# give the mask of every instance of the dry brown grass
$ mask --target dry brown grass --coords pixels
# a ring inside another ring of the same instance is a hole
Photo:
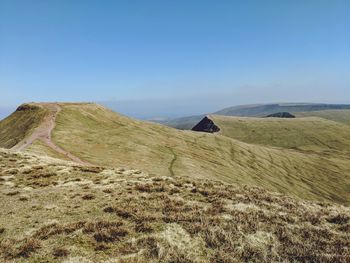
[[[89,169],[50,159],[43,159],[35,156],[18,154],[16,156],[6,151],[0,151],[0,176],[5,179],[0,182],[0,188],[2,213],[0,215],[0,262],[47,262],[72,261],[103,262],[107,260],[115,262],[274,262],[348,262],[350,258],[350,209],[342,206],[321,202],[317,203],[300,200],[254,187],[245,187],[204,180],[190,180],[185,177],[155,177],[142,173],[119,169]],[[8,191],[18,191],[20,196],[28,196],[27,202],[20,201],[18,195],[7,195]],[[17,173],[12,177],[6,177],[11,169],[18,169]],[[81,200],[85,195],[94,197]],[[52,176],[38,176],[52,173]]]
[[[36,239],[32,238],[14,239],[10,239],[10,238],[1,241],[1,251],[6,259],[21,258],[28,258],[33,253],[41,247],[40,241]]]
[[[58,247],[60,248],[54,248],[52,253],[55,258],[66,257],[69,255],[69,250],[63,247]]]

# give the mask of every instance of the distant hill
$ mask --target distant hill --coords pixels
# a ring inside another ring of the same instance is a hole
[[[278,104],[272,104],[250,105],[236,106],[223,109],[214,113],[214,114],[219,115],[233,116],[252,117],[260,117],[265,116],[279,112],[288,112],[292,113],[303,112],[316,111],[325,110],[346,109],[350,109],[350,105],[346,104],[321,104],[313,103],[315,104],[301,103],[282,103]]]
[[[271,117],[278,118],[294,118],[296,117],[292,114],[288,112],[277,112],[279,113],[275,113],[267,115],[266,117],[271,118]]]
[[[273,114],[280,112],[288,112],[294,115],[299,112],[321,111],[350,109],[350,104],[338,104],[296,103],[281,103],[279,104],[263,104],[245,105],[235,106],[223,109],[211,114],[220,115],[230,116],[251,117],[264,117],[268,115]],[[196,116],[192,116],[188,117],[178,118],[164,122],[163,124],[174,128],[188,130],[195,126],[205,115],[200,115]],[[341,119],[340,115],[337,119]],[[308,115],[311,116],[318,116],[316,115]],[[329,120],[330,118],[333,116],[329,116]]]
[[[349,204],[350,166],[346,155],[327,155],[327,153],[305,152],[293,149],[286,149],[246,143],[216,133],[212,134],[189,131],[181,131],[158,124],[131,119],[113,112],[97,104],[59,103],[60,104],[29,104],[36,110],[19,110],[0,123],[1,130],[0,147],[13,148],[13,141],[23,138],[18,144],[26,147],[18,147],[28,152],[50,156],[62,159],[69,159],[75,162],[112,167],[124,167],[128,169],[134,168],[153,174],[168,176],[183,176],[193,180],[200,178],[212,180],[218,180],[239,185],[259,186],[269,190],[276,191],[308,199],[319,200],[326,200]],[[16,130],[16,124],[33,119],[33,125]],[[41,121],[36,118],[38,110],[45,113]],[[46,134],[45,127],[54,127],[51,134]]]

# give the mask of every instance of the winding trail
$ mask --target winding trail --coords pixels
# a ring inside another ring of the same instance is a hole
[[[175,175],[173,168],[176,160],[177,160],[177,156],[173,149],[169,147],[171,154],[172,152],[173,157],[168,168],[169,171],[171,176],[174,177]]]
[[[48,110],[47,114],[44,118],[42,122],[38,127],[34,129],[33,133],[28,137],[24,139],[13,147],[10,149],[16,151],[23,151],[28,147],[33,144],[34,141],[38,139],[42,141],[49,147],[55,151],[66,156],[73,161],[79,164],[83,165],[92,166],[93,164],[83,160],[55,144],[52,140],[51,134],[56,124],[56,118],[59,112],[61,111],[61,107],[56,103],[36,103],[35,105],[39,106]]]

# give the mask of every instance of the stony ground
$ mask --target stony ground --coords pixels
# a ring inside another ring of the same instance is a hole
[[[0,262],[7,262],[249,262],[350,262],[350,208],[328,203],[307,202],[257,188],[242,187],[205,180],[190,180],[185,177],[174,177],[152,176],[137,170],[114,169],[99,167],[86,167],[64,161],[27,154],[15,153],[0,149]]]

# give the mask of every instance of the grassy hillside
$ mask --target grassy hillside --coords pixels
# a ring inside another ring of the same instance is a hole
[[[25,152],[30,153],[38,154],[38,155],[50,157],[70,161],[70,159],[66,156],[54,150],[46,145],[45,142],[44,142],[39,139],[36,139],[32,145],[30,145],[26,150],[25,148]]]
[[[182,131],[151,123],[133,120],[115,113],[98,105],[90,104],[61,104],[62,109],[57,118],[57,124],[53,132],[53,139],[57,145],[86,161],[100,165],[135,168],[154,174],[159,174],[173,176],[188,176],[192,178],[200,178],[220,180],[241,185],[257,185],[270,190],[286,193],[304,198],[322,200],[331,200],[343,203],[349,203],[350,177],[349,159],[345,156],[340,157],[325,154],[303,153],[293,150],[281,149],[247,144],[224,136],[186,131]]]
[[[161,175],[152,176],[137,170],[126,170],[121,168],[85,167],[63,161],[28,154],[16,153],[0,149],[0,257],[0,262],[122,262],[126,263],[149,262],[207,263],[214,262],[348,262],[350,242],[348,235],[350,228],[350,209],[342,206],[326,203],[318,203],[303,201],[272,192],[268,192],[260,188],[240,187],[211,180],[193,180],[186,177],[169,177]]]
[[[134,120],[117,114],[101,106],[94,104],[60,104],[55,127],[52,134],[53,142],[45,141],[46,137],[38,138],[25,151],[38,153],[63,159],[75,160],[79,158],[90,163],[112,167],[125,167],[129,169],[136,168],[154,174],[159,174],[171,176],[187,176],[191,178],[198,178],[223,181],[240,185],[260,186],[266,189],[314,200],[328,200],[346,204],[350,203],[349,197],[350,183],[350,168],[348,155],[335,155],[332,151],[319,153],[304,152],[288,149],[281,149],[244,143],[221,135],[200,133],[189,131],[182,131],[151,123]],[[39,115],[34,111],[28,111],[28,118],[34,118]],[[50,107],[51,113],[56,108],[54,104],[40,104],[44,107]],[[9,117],[15,119],[14,115]]]
[[[281,103],[279,104],[266,104],[244,105],[229,107],[213,113],[213,115],[235,116],[246,117],[264,117],[268,115],[280,112],[289,112],[298,116],[308,116],[323,117],[327,119],[348,123],[350,122],[350,118],[347,109],[350,110],[350,104],[326,104],[294,103]],[[163,124],[171,127],[183,130],[189,130],[197,124],[205,115],[199,115],[197,116],[192,116],[173,119],[165,122]]]
[[[350,152],[350,126],[336,122],[320,118],[313,117],[289,119],[283,118],[264,118],[242,117],[221,116],[217,115],[210,115],[209,118],[221,129],[220,134],[245,142],[249,143],[274,146],[288,148],[297,148],[307,150],[333,150],[346,151]]]
[[[318,117],[334,121],[350,125],[350,110],[325,110],[321,111],[317,111],[303,112],[296,113],[296,116],[299,117]]]
[[[19,142],[29,135],[41,122],[46,114],[46,110],[42,107],[30,104],[24,104],[18,108],[15,112],[3,120],[0,121],[0,147],[6,148],[10,148],[14,146]]]

